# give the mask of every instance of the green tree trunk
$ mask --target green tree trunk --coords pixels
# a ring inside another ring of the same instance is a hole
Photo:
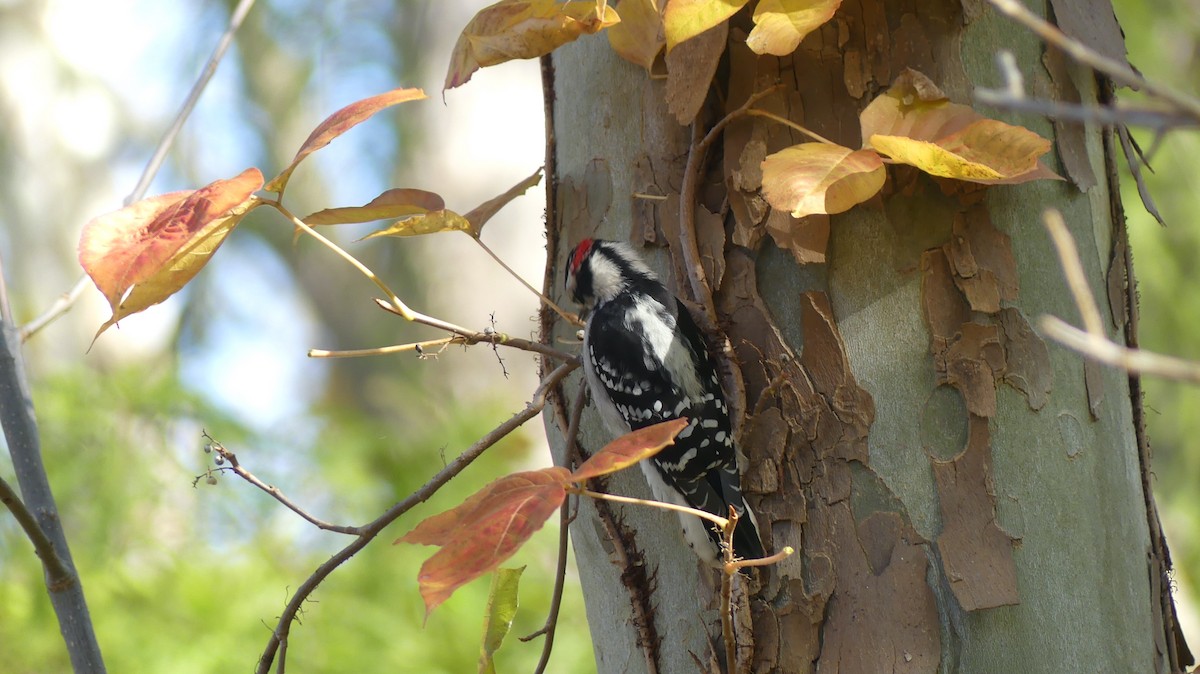
[[[1163,581],[1168,566],[1149,492],[1137,382],[1044,341],[1029,327],[1044,313],[1075,321],[1078,315],[1040,215],[1049,206],[1062,211],[1081,250],[1088,278],[1114,340],[1127,340],[1126,247],[1110,137],[1101,128],[1056,128],[1043,119],[979,110],[1056,141],[1045,162],[1068,180],[979,188],[891,166],[883,195],[842,215],[798,220],[770,211],[757,193],[761,157],[806,139],[769,119],[743,117],[729,126],[704,163],[694,224],[721,326],[740,368],[745,486],[770,550],[791,544],[799,554],[745,581],[737,615],[754,642],[738,655],[754,672],[1163,672],[1179,668],[1187,649],[1173,635],[1173,610]],[[735,16],[726,39],[727,48],[699,123],[704,131],[755,92],[782,81],[784,89],[758,105],[846,146],[860,146],[858,112],[908,67],[926,74],[955,102],[970,104],[974,87],[1000,85],[993,55],[1011,49],[1032,93],[1061,100],[1097,101],[1106,95],[1090,73],[1049,56],[1035,37],[976,2],[849,2],[790,58],[757,57],[745,47],[748,16]],[[596,37],[559,49],[546,70],[551,122],[548,284],[559,299],[565,254],[584,235],[632,240],[687,298],[678,243],[680,197],[692,135],[672,114],[697,87],[648,77]],[[715,578],[682,543],[674,515],[584,502],[571,528],[600,672],[696,672],[723,660]],[[578,376],[569,382],[546,421],[559,458]],[[589,406],[581,424],[581,447],[594,451],[610,438]],[[649,497],[638,471],[625,471],[606,484],[615,493]],[[1069,9],[1109,18],[1108,3],[1076,2]],[[552,335],[572,336],[560,322]]]

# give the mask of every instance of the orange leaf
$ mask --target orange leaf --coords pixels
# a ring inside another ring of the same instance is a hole
[[[93,219],[84,226],[78,249],[79,262],[108,301],[114,314],[98,331],[97,336],[120,319],[163,301],[183,287],[205,264],[231,230],[247,212],[260,203],[251,195],[262,187],[263,177],[257,168],[250,168],[235,178],[216,181],[198,190],[176,192],[142,200],[122,209]]]
[[[988,184],[1023,182],[1043,178],[1059,178],[1038,161],[1050,148],[1051,143],[1028,129],[985,118],[969,106],[953,103],[923,74],[910,69],[900,75],[889,90],[875,99],[860,115],[864,145],[887,155],[895,161],[912,165],[932,175]]]
[[[657,0],[661,8],[655,8],[656,0],[621,0],[619,7],[622,21],[607,30],[610,46],[622,58],[649,71],[651,70],[658,55],[665,45],[664,27],[661,7],[666,5],[665,0]]]
[[[756,25],[747,38],[746,43],[754,53],[786,56],[794,52],[805,36],[830,20],[843,0],[759,0],[752,19]]]
[[[635,464],[640,460],[653,456],[667,446],[673,444],[675,437],[687,426],[688,418],[679,418],[645,427],[622,436],[611,442],[581,465],[570,477],[571,481],[578,482],[614,472]]]
[[[440,196],[434,193],[418,189],[406,188],[396,188],[385,191],[365,206],[324,209],[302,219],[309,225],[327,225],[357,223],[419,215],[444,208],[444,202]]]
[[[586,34],[593,34],[620,21],[615,10],[594,0],[559,2],[555,0],[503,0],[479,11],[464,29],[453,50],[443,90],[452,89],[468,81],[477,69],[512,60],[540,57]],[[604,14],[597,14],[602,5]]]
[[[676,45],[701,34],[725,21],[747,4],[748,0],[669,0],[664,13],[664,29],[668,51],[673,50]]]
[[[287,168],[267,184],[265,190],[282,194],[292,173],[300,162],[314,152],[326,146],[334,139],[372,116],[381,110],[406,101],[425,99],[425,95],[421,89],[412,88],[395,90],[357,101],[339,110],[325,120],[311,133]]]
[[[442,546],[422,566],[418,578],[420,589],[428,614],[449,597],[457,588],[495,568],[524,544],[561,505],[566,495],[565,486],[569,473],[565,468],[555,467],[535,471],[516,473],[495,480],[454,509],[427,519],[395,542]]]
[[[797,218],[813,214],[830,214],[841,213],[875,195],[883,186],[886,176],[884,165],[878,154],[872,150],[852,150],[848,148],[820,143],[803,143],[770,155],[762,162],[762,184],[764,196],[773,207],[789,211]]]

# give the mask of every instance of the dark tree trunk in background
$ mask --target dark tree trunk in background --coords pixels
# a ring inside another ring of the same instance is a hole
[[[694,222],[719,317],[743,381],[745,486],[770,550],[791,544],[799,554],[747,581],[739,619],[755,642],[739,654],[757,672],[1164,672],[1188,657],[1174,635],[1162,540],[1149,493],[1137,382],[1043,341],[1030,327],[1042,313],[1078,320],[1040,213],[1050,206],[1062,211],[1080,248],[1090,283],[1116,341],[1128,339],[1127,254],[1111,139],[1100,128],[1056,128],[1044,119],[980,110],[1056,141],[1045,162],[1068,179],[982,189],[891,166],[883,196],[839,216],[798,221],[770,210],[756,193],[762,156],[806,139],[777,123],[754,116],[733,123],[707,156]],[[700,122],[705,130],[753,93],[782,81],[784,89],[758,105],[848,147],[861,146],[858,113],[907,67],[925,73],[956,102],[970,104],[973,87],[1000,85],[993,55],[1011,49],[1032,93],[1061,100],[1097,101],[1107,96],[1090,73],[1047,54],[1038,40],[979,1],[850,1],[790,58],[757,57],[744,46],[749,17],[736,16],[725,40],[728,46]],[[553,91],[549,279],[558,298],[564,255],[580,237],[631,239],[686,298],[678,247],[679,200],[692,135],[672,115],[690,93],[620,60],[598,36],[556,51],[546,83]],[[694,672],[723,659],[714,579],[681,542],[673,514],[584,502],[571,528],[600,672]],[[1091,17],[1094,42],[1116,26],[1107,2],[1059,3],[1055,9]],[[579,388],[579,376],[569,381],[547,424],[561,459],[566,404]],[[582,420],[583,449],[596,450],[609,438],[590,407]],[[638,471],[625,471],[606,485],[614,493],[650,496]],[[552,336],[571,336],[560,322]]]

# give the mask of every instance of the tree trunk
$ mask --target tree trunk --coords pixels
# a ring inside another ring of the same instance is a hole
[[[678,73],[704,68],[703,46],[680,45],[669,58],[672,79],[654,79],[615,56],[601,36],[557,50],[546,66],[550,128],[549,289],[559,299],[566,252],[584,235],[632,240],[684,297],[698,302],[683,273],[678,228],[694,226],[720,327],[732,348],[732,401],[746,412],[740,438],[745,488],[771,551],[790,544],[799,554],[739,584],[750,596],[737,596],[740,667],[756,672],[1165,672],[1191,659],[1176,632],[1165,576],[1169,566],[1150,492],[1137,380],[1044,342],[1030,327],[1044,313],[1075,320],[1078,315],[1040,216],[1047,206],[1062,211],[1081,251],[1091,290],[1100,301],[1111,337],[1128,340],[1128,259],[1110,135],[1098,128],[1055,127],[1043,119],[979,110],[1054,139],[1056,151],[1044,160],[1067,180],[979,188],[892,166],[882,196],[838,216],[796,220],[768,208],[757,192],[762,156],[807,139],[772,120],[744,116],[730,124],[700,166],[694,224],[679,224],[689,150],[715,121],[760,91],[782,81],[784,89],[756,104],[847,147],[861,146],[858,113],[908,67],[926,74],[955,102],[970,104],[973,87],[998,85],[993,55],[1012,50],[1030,91],[1058,100],[1102,101],[1109,95],[1090,73],[1047,54],[1035,37],[978,2],[869,0],[845,5],[789,58],[757,57],[747,49],[748,11],[692,42],[726,45],[696,137],[677,121],[697,88]],[[674,514],[583,501],[572,534],[600,672],[707,672],[724,660],[715,576],[683,545]],[[566,421],[582,379],[578,375],[565,385],[546,423],[560,463]],[[581,419],[580,445],[586,453],[610,439],[590,405]],[[623,471],[603,486],[614,493],[650,497],[639,471]],[[1079,1],[1055,9],[1079,12],[1110,20],[1108,3]],[[559,339],[573,336],[560,321],[549,333]]]

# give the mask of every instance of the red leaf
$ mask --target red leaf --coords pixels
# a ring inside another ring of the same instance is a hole
[[[571,481],[578,482],[617,471],[632,465],[643,459],[653,456],[667,446],[673,444],[675,437],[687,426],[688,418],[681,418],[663,422],[634,431],[614,440],[582,464],[570,477]]]
[[[109,302],[114,316],[100,328],[100,332],[124,317],[163,301],[183,287],[205,264],[234,226],[257,202],[251,195],[262,187],[263,177],[257,168],[250,168],[235,178],[216,181],[198,190],[177,192],[144,199],[120,210],[95,218],[86,224],[80,239],[78,254],[80,263]]]
[[[570,473],[560,466],[536,471],[516,473],[495,480],[457,507],[427,519],[395,542],[442,546],[440,550],[423,563],[418,577],[421,593],[429,614],[458,588],[495,568],[519,549],[561,505],[566,495],[565,485]]]
[[[334,139],[385,108],[407,101],[425,99],[425,95],[421,89],[398,89],[361,100],[340,109],[321,123],[306,140],[288,167],[270,182],[265,189],[271,192],[282,193],[292,173],[298,164],[309,155],[327,145]]]

